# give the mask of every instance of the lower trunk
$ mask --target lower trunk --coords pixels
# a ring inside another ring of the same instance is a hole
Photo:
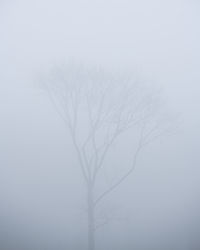
[[[95,250],[95,222],[94,215],[95,217],[94,210],[94,205],[93,190],[90,186],[88,189],[88,250]]]

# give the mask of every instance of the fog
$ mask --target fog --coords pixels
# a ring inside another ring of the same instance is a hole
[[[65,64],[80,64],[89,67],[103,67],[109,72],[131,74],[142,81],[162,90],[162,97],[170,113],[179,118],[174,121],[175,128],[171,135],[159,138],[145,148],[140,155],[133,173],[118,187],[103,200],[98,209],[99,220],[106,214],[110,221],[96,231],[96,249],[137,250],[200,250],[200,216],[199,212],[200,206],[199,196],[200,186],[199,152],[200,144],[200,117],[199,113],[200,101],[200,72],[199,68],[200,54],[200,2],[196,0],[170,0],[166,1],[150,0],[131,1],[127,0],[87,1],[41,0],[8,0],[0,2],[0,120],[0,249],[22,250],[41,250],[45,249],[60,250],[67,249],[72,250],[87,249],[87,219],[86,188],[69,131],[51,101],[47,92],[40,88],[41,77],[48,78],[53,67]],[[101,176],[103,183],[115,181],[123,168],[130,162],[127,155],[131,155],[131,138],[125,135],[117,144],[112,147],[106,163],[112,167],[112,176]]]

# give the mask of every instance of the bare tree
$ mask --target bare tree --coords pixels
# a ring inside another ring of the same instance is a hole
[[[76,151],[80,167],[87,192],[88,238],[88,250],[95,250],[95,230],[106,224],[110,219],[106,217],[97,224],[96,216],[95,212],[101,201],[119,186],[131,175],[135,168],[137,163],[138,157],[142,149],[152,141],[169,130],[169,123],[165,116],[162,115],[162,106],[159,91],[153,90],[130,76],[109,73],[101,69],[87,68],[80,66],[69,66],[63,67],[54,67],[43,82],[46,89],[59,114],[65,123],[70,132],[73,144]],[[129,130],[130,134],[132,130],[136,131],[135,143],[138,145],[133,149],[132,156],[132,160],[129,167],[125,169],[122,175],[106,189],[100,193],[96,193],[97,182],[102,178],[101,172],[105,165],[105,161],[114,143],[119,140],[124,133]]]

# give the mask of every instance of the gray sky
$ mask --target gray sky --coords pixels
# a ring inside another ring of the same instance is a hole
[[[78,209],[74,213],[74,207],[81,207],[83,196],[79,179],[74,178],[78,173],[67,168],[69,161],[73,163],[73,152],[66,130],[46,96],[34,86],[37,80],[36,75],[56,63],[72,61],[93,65],[100,65],[113,70],[138,72],[141,78],[162,87],[168,104],[172,111],[181,114],[181,122],[179,130],[175,136],[157,142],[151,148],[147,149],[133,177],[127,184],[113,194],[110,207],[116,205],[121,213],[129,216],[129,225],[123,224],[117,227],[112,225],[102,231],[99,241],[100,246],[111,244],[121,237],[122,244],[128,244],[133,236],[135,246],[142,250],[146,249],[141,239],[145,239],[147,243],[159,249],[159,244],[166,243],[166,249],[188,249],[185,244],[196,244],[196,235],[200,227],[199,214],[199,179],[200,117],[199,113],[200,101],[200,72],[199,68],[200,54],[200,3],[196,0],[170,0],[166,1],[152,0],[131,1],[127,0],[88,1],[40,0],[10,0],[0,2],[0,64],[1,68],[0,81],[0,114],[1,120],[0,131],[1,177],[0,194],[2,217],[6,214],[9,218],[5,225],[15,223],[17,228],[21,227],[22,236],[27,224],[35,233],[40,227],[42,239],[54,234],[55,243],[64,240],[66,234],[70,246],[78,234],[82,240],[84,227],[84,217]],[[161,242],[154,246],[159,231],[161,231]],[[72,196],[69,190],[79,188]],[[60,229],[60,235],[55,233],[55,226]],[[24,225],[19,225],[20,218],[24,218]],[[167,246],[166,234],[169,234],[169,246]],[[131,194],[133,202],[127,203]],[[175,232],[177,239],[172,239]],[[123,234],[123,230],[129,231]]]

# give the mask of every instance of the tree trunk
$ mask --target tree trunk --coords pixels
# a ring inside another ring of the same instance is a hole
[[[93,192],[93,188],[92,186],[88,186],[88,250],[95,250],[95,217],[94,219],[95,214],[94,199]]]

